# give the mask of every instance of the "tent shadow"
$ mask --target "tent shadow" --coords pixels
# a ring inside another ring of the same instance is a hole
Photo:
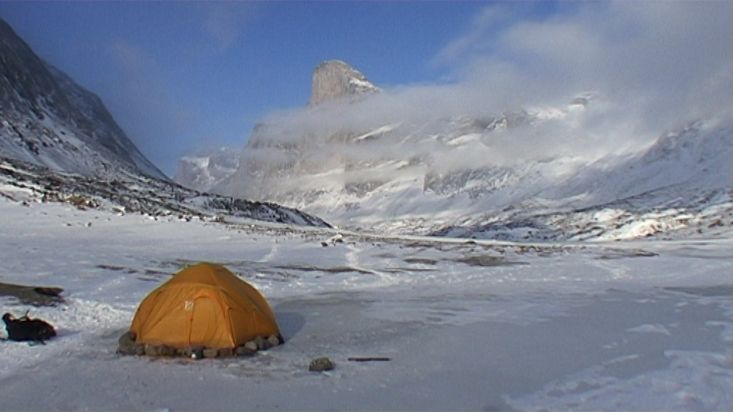
[[[305,318],[300,314],[296,312],[280,311],[274,309],[275,317],[283,337],[286,341],[290,339],[301,331],[305,324]]]

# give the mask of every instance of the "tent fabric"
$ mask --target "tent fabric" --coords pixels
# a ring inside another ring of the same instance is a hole
[[[234,348],[242,345],[258,336],[281,336],[273,312],[263,295],[256,289],[221,265],[210,263],[199,263],[183,270],[153,291],[142,301],[134,317],[130,330],[135,333],[137,343],[170,346],[176,348],[183,348],[199,346],[210,348]]]

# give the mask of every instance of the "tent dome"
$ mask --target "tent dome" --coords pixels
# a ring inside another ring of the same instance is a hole
[[[186,268],[154,290],[142,301],[136,312],[130,329],[135,335],[137,344],[165,345],[176,348],[183,348],[199,346],[210,348],[235,348],[258,336],[281,335],[273,312],[263,295],[256,289],[221,265],[209,263],[200,263]]]

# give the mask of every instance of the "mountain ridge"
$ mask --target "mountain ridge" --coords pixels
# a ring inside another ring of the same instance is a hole
[[[650,236],[666,236],[667,232],[681,231],[686,222],[695,221],[704,226],[719,220],[727,227],[732,226],[731,207],[733,128],[730,116],[695,119],[682,126],[660,133],[653,141],[622,152],[570,152],[552,145],[570,133],[580,140],[571,148],[587,146],[583,129],[577,130],[585,118],[604,114],[603,96],[596,92],[580,92],[563,105],[528,108],[481,115],[406,118],[388,123],[378,118],[349,124],[348,116],[362,120],[366,109],[380,104],[380,94],[367,95],[360,101],[335,101],[294,111],[290,115],[270,117],[257,125],[242,153],[237,171],[211,187],[214,192],[280,203],[322,216],[341,227],[395,234],[412,234],[528,240],[560,240]],[[652,221],[661,215],[666,223],[654,223],[642,230],[643,222]],[[624,139],[615,128],[605,139]],[[595,216],[613,215],[596,223]]]
[[[142,154],[115,121],[98,96],[75,82],[69,76],[36,55],[33,51],[14,31],[8,23],[0,18],[0,96],[4,110],[0,119],[0,153],[59,171],[80,173],[84,175],[112,175],[121,168],[166,180],[169,179]]]

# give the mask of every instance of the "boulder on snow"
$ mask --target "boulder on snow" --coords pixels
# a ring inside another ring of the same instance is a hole
[[[251,346],[247,348],[247,345],[238,346],[235,350],[236,355],[239,356],[253,356],[257,351],[255,346],[254,351]]]
[[[135,347],[135,353],[133,353],[137,356],[141,356],[145,355],[145,345],[141,344],[136,344]]]
[[[309,367],[309,371],[316,372],[320,372],[333,370],[335,366],[333,362],[327,357],[318,357],[320,358],[313,359],[310,363]]]
[[[259,348],[257,344],[255,341],[249,341],[245,343],[244,347],[253,352],[256,352],[260,349]]]
[[[203,354],[204,358],[216,358],[218,355],[218,350],[213,348],[205,348],[207,349],[203,349]]]
[[[144,347],[144,354],[147,356],[155,357],[159,355],[159,351],[158,346],[149,344],[145,344]]]
[[[202,347],[194,347],[190,349],[190,357],[193,359],[200,359],[204,358],[204,348]]]
[[[175,348],[165,345],[161,345],[158,350],[159,352],[159,356],[164,356],[166,357],[175,356],[177,351]]]
[[[135,341],[136,337],[134,332],[130,331],[126,331],[118,340],[118,346],[117,353],[124,355],[135,355],[137,350]]]
[[[271,348],[272,347],[276,347],[276,346],[280,345],[280,337],[279,337],[275,335],[272,335],[267,338],[267,341]]]
[[[254,341],[257,346],[258,350],[266,350],[270,348],[270,345],[266,339],[265,339],[261,336],[257,336],[254,340]]]
[[[234,356],[234,350],[231,348],[222,348],[218,350],[218,357],[225,358]]]

